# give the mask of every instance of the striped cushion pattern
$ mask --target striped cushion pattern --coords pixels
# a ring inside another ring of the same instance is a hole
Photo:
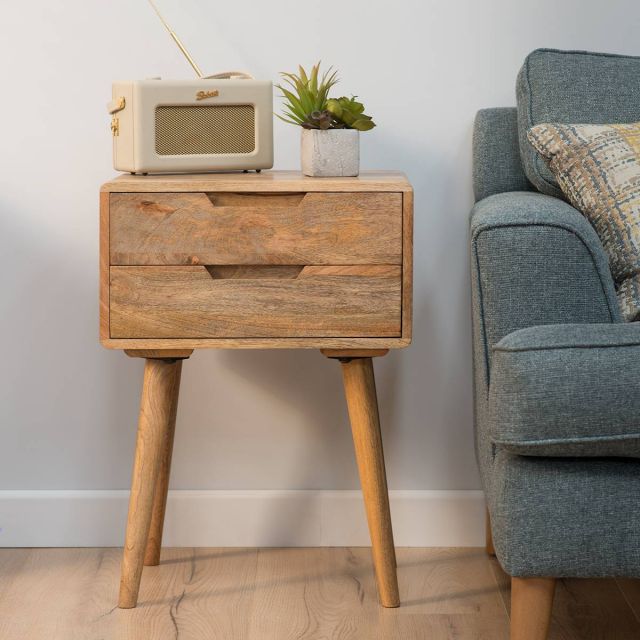
[[[563,192],[572,205],[583,213],[595,229],[607,253],[623,317],[627,321],[640,321],[640,121],[639,123],[602,125],[580,124],[572,125],[549,123],[537,125],[528,131],[527,136],[534,148],[544,157]]]

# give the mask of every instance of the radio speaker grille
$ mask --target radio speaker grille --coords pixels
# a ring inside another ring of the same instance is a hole
[[[237,154],[254,152],[255,148],[255,110],[253,105],[192,105],[190,106],[160,106],[156,108],[155,121],[155,148],[158,155]]]

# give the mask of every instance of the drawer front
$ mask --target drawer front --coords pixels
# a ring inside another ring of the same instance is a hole
[[[110,198],[110,265],[359,265],[402,264],[402,194],[393,192],[310,193],[111,193]]]
[[[355,337],[396,337],[401,335],[401,267],[394,265],[351,266],[221,266],[211,267],[199,266],[167,267],[145,266],[111,266],[110,271],[110,338]]]

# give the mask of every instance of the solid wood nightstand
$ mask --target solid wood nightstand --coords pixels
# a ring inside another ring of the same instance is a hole
[[[408,180],[400,173],[366,172],[355,178],[307,178],[296,172],[272,172],[257,174],[221,174],[150,176],[121,175],[101,188],[100,257],[100,341],[107,349],[123,349],[129,356],[146,358],[118,606],[128,608],[136,606],[143,565],[158,565],[167,495],[182,361],[199,348],[314,348],[342,363],[344,385],[371,538],[380,601],[385,608],[399,606],[395,557],[372,359],[411,342],[413,192]]]

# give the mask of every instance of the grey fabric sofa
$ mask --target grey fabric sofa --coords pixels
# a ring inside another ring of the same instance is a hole
[[[598,237],[585,218],[562,199],[550,173],[523,143],[523,132],[537,122],[611,122],[640,121],[640,58],[585,53],[538,50],[529,55],[517,80],[518,108],[483,109],[476,116],[473,145],[475,205],[471,217],[471,249],[476,437],[477,454],[490,517],[489,545],[512,580],[512,639],[542,639],[546,636],[556,577],[640,576],[640,323],[622,324],[608,261]]]

